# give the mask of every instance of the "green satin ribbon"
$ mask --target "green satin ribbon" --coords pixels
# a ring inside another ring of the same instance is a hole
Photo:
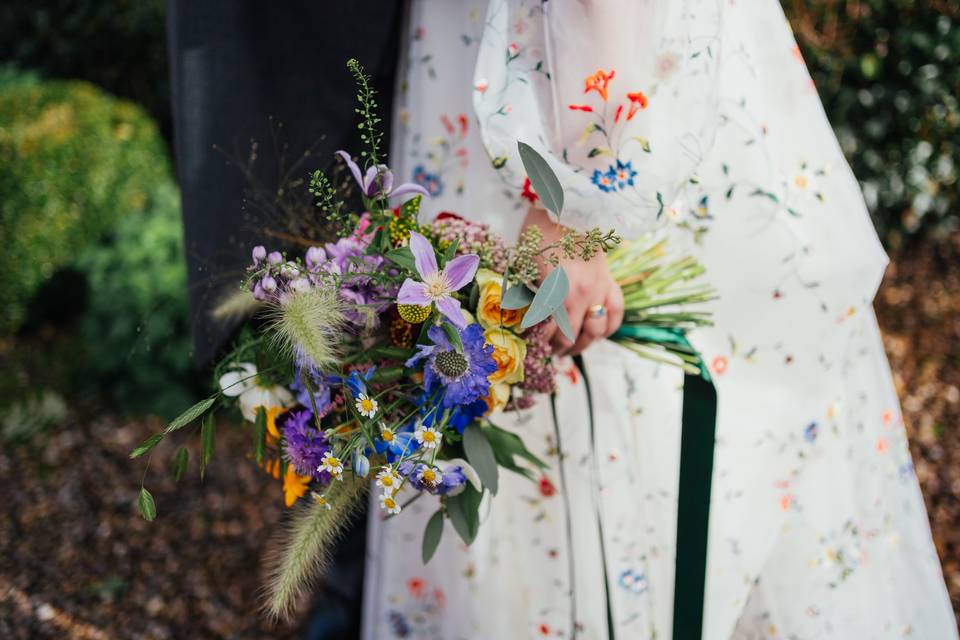
[[[673,640],[701,640],[703,635],[710,501],[716,430],[717,393],[705,364],[700,357],[699,362],[699,374],[685,374],[682,412],[676,548],[676,567],[673,618]],[[623,326],[612,336],[613,340],[641,341],[679,346],[693,354],[699,355],[687,338],[683,330],[671,328],[640,326]]]

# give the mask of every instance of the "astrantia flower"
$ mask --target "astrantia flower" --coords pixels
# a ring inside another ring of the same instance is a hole
[[[391,494],[396,490],[399,485],[401,478],[393,468],[389,467],[385,467],[376,475],[376,486],[381,487],[385,493]]]
[[[282,427],[285,443],[285,454],[288,461],[301,475],[310,475],[315,479],[321,482],[328,482],[331,474],[318,470],[322,465],[325,454],[329,452],[329,444],[324,432],[317,429],[313,422],[312,412],[308,410],[291,411]]]
[[[413,433],[418,442],[426,449],[433,449],[439,446],[442,439],[442,435],[437,429],[423,425],[422,425]]]
[[[464,350],[458,352],[449,341],[443,329],[437,326],[430,327],[428,335],[433,345],[418,345],[416,354],[406,362],[406,367],[413,367],[422,360],[427,360],[424,370],[424,387],[429,393],[441,387],[443,391],[442,405],[447,409],[470,404],[485,397],[488,392],[490,383],[487,377],[498,369],[493,359],[493,347],[486,344],[483,329],[479,324],[474,323],[459,331]]]
[[[366,174],[362,174],[359,167],[346,151],[340,150],[335,153],[344,160],[361,190],[364,195],[369,198],[378,197],[398,197],[403,195],[418,194],[429,196],[428,191],[418,184],[406,183],[393,187],[394,177],[386,165],[379,165],[368,168]]]
[[[467,255],[455,257],[446,264],[444,269],[439,269],[433,247],[425,237],[412,231],[410,235],[409,247],[415,259],[416,269],[422,281],[418,282],[408,277],[401,286],[397,299],[397,303],[424,306],[435,304],[441,313],[460,329],[467,324],[462,315],[460,302],[451,295],[471,282],[479,265],[479,257],[475,255]]]
[[[328,450],[323,456],[317,470],[319,472],[324,472],[328,473],[336,479],[341,480],[344,466],[341,460],[333,455],[331,451]]]
[[[277,385],[263,385],[257,375],[257,367],[252,363],[238,363],[237,367],[222,375],[219,381],[219,385],[225,396],[232,397],[239,397],[239,402],[242,414],[245,419],[251,422],[255,420],[257,407],[263,407],[268,411],[275,407],[284,408],[290,405],[293,399],[289,391],[284,387]]]
[[[391,494],[385,493],[379,497],[381,507],[389,514],[395,515],[400,513],[401,509],[400,505]]]
[[[358,395],[355,401],[355,406],[358,412],[363,416],[369,418],[373,418],[376,414],[378,410],[378,403],[376,399],[370,397],[363,393]]]

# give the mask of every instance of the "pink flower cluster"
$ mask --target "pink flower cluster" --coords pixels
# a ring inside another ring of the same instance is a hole
[[[441,214],[431,225],[433,233],[441,246],[446,246],[459,239],[457,255],[464,255],[473,254],[480,257],[480,266],[501,273],[507,268],[508,256],[506,244],[501,236],[490,231],[489,226],[485,224],[471,222],[450,214]]]

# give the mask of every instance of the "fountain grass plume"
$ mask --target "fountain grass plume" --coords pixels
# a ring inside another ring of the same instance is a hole
[[[262,600],[262,608],[273,620],[289,620],[308,593],[319,575],[325,570],[329,563],[332,546],[354,516],[362,502],[368,484],[366,480],[346,473],[343,480],[333,481],[323,496],[326,503],[311,500],[309,505],[293,514],[281,535],[275,537],[265,557],[268,577]]]
[[[273,334],[277,346],[293,354],[298,361],[305,361],[323,371],[331,371],[339,368],[342,333],[345,322],[342,306],[338,293],[333,287],[317,287],[304,292],[291,294],[282,303],[272,307],[268,313],[269,323],[268,331]]]
[[[228,322],[232,320],[246,318],[254,314],[263,304],[256,299],[250,291],[246,290],[237,290],[223,296],[211,313],[214,319],[221,322]]]

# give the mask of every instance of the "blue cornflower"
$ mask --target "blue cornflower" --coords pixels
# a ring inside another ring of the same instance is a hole
[[[455,408],[450,413],[447,426],[454,428],[461,435],[465,428],[479,417],[483,416],[488,410],[488,406],[486,400],[481,398],[469,404],[462,405]],[[421,408],[422,424],[426,426],[431,426],[442,417],[442,412],[433,411],[429,412],[427,407]],[[421,406],[425,403],[426,393],[420,401]]]
[[[284,452],[288,461],[300,475],[308,475],[321,482],[330,482],[331,474],[318,470],[323,456],[330,451],[330,446],[325,434],[317,429],[313,422],[313,414],[308,409],[297,411],[292,411],[288,413],[285,421],[281,427],[285,443]]]
[[[443,393],[441,404],[444,408],[452,408],[462,405],[469,405],[488,395],[490,384],[487,377],[498,369],[493,359],[493,347],[485,343],[483,328],[476,322],[459,331],[463,348],[462,352],[456,350],[449,341],[442,327],[433,325],[427,332],[433,345],[418,345],[416,354],[406,362],[406,367],[413,367],[423,360],[427,361],[424,367],[424,387],[429,394],[440,388]]]
[[[409,425],[399,430],[394,430],[382,424],[381,425],[379,436],[374,439],[375,451],[379,454],[386,454],[388,461],[392,463],[398,459],[409,455],[420,446],[413,433],[413,426]]]

